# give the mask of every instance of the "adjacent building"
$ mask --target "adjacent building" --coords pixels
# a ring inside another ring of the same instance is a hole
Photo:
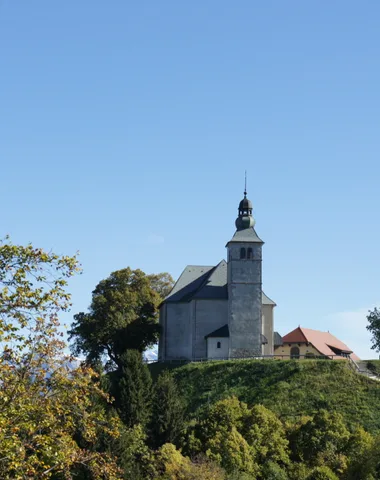
[[[341,341],[329,332],[325,332],[301,327],[299,327],[282,337],[282,345],[275,346],[275,356],[283,356],[283,358],[307,358],[324,357],[335,359],[351,358],[356,361],[360,359],[351,349]]]

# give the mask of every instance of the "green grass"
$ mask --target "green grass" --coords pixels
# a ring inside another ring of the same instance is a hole
[[[187,402],[189,415],[195,417],[203,406],[229,396],[234,395],[250,405],[260,403],[277,413],[282,419],[295,420],[303,415],[310,415],[322,408],[342,413],[349,425],[360,424],[370,432],[380,431],[380,382],[373,381],[352,371],[346,361],[310,360],[237,360],[233,361],[219,361],[199,363],[191,363],[180,366],[173,364],[162,364],[150,365],[154,377],[166,367],[172,368],[180,390]]]

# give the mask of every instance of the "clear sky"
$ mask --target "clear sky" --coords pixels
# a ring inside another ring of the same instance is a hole
[[[248,196],[253,201],[258,235],[265,241],[263,268],[264,291],[279,304],[275,312],[275,327],[282,335],[299,326],[331,331],[364,358],[375,357],[365,327],[367,310],[380,303],[379,280],[380,27],[380,3],[376,0],[297,1],[213,0],[180,1],[176,0],[106,1],[93,0],[0,0],[0,95],[1,235],[10,234],[14,242],[28,242],[69,255],[79,249],[84,273],[72,281],[73,313],[87,309],[94,286],[112,271],[129,266],[153,273],[168,270],[176,279],[187,264],[214,265],[226,256],[225,244],[233,235],[237,208],[244,188],[244,169],[248,171]]]

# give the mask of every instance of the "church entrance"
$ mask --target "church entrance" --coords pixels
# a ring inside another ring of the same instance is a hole
[[[291,348],[290,353],[290,358],[293,359],[299,359],[300,355],[300,351],[299,347],[295,346]]]

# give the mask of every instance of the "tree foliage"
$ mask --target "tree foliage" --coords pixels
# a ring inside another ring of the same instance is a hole
[[[18,246],[5,239],[0,245],[0,449],[0,477],[6,479],[43,478],[72,478],[80,471],[85,471],[89,479],[115,479],[120,477],[113,457],[98,452],[96,446],[99,433],[109,436],[118,436],[115,423],[107,422],[102,412],[93,410],[93,398],[104,395],[94,380],[95,373],[89,369],[81,367],[72,370],[69,366],[70,359],[64,356],[64,345],[59,328],[59,314],[70,307],[70,296],[66,290],[67,280],[79,270],[77,258],[62,256],[31,246]],[[79,431],[82,442],[78,443],[76,438]]]
[[[114,272],[107,278],[98,284],[92,294],[92,300],[88,313],[80,312],[74,316],[74,322],[69,333],[69,338],[74,341],[73,348],[74,354],[85,354],[89,363],[100,361],[105,355],[110,366],[122,367],[121,357],[127,349],[133,349],[143,351],[157,342],[160,330],[158,323],[158,308],[163,296],[173,283],[169,274],[147,275],[140,270],[133,270],[126,268]]]
[[[147,275],[150,283],[151,288],[160,296],[161,301],[165,299],[169,294],[173,287],[174,281],[171,275],[166,272],[156,274],[151,274]]]
[[[184,420],[184,404],[174,379],[172,375],[168,371],[164,371],[159,377],[155,385],[154,390],[152,409],[152,419],[150,429],[151,442],[156,449],[166,443],[175,444],[183,428]]]
[[[373,310],[368,312],[367,318],[369,325],[367,325],[367,329],[372,335],[372,344],[371,348],[378,352],[380,352],[380,310],[375,307]]]
[[[291,444],[292,450],[297,460],[304,461],[312,466],[327,466],[336,473],[342,473],[346,470],[347,464],[347,459],[345,455],[350,435],[341,415],[335,412],[329,412],[325,410],[321,410],[312,418],[301,425],[292,437]]]
[[[136,350],[127,350],[121,357],[121,369],[117,371],[113,378],[113,395],[115,398],[115,403],[121,419],[126,426],[131,427],[138,425],[145,427],[149,421],[151,413],[152,391],[152,381],[150,373],[147,366],[142,360],[142,356],[140,352]]]
[[[288,450],[288,442],[285,436],[285,431],[280,421],[272,412],[259,404],[250,409],[245,403],[240,402],[235,396],[218,402],[205,409],[200,420],[195,425],[190,427],[187,439],[184,444],[185,449],[191,456],[201,452],[218,463],[230,473],[237,471],[253,475],[259,478],[265,478],[263,467],[271,461],[273,471],[275,463],[280,467],[289,463]]]

